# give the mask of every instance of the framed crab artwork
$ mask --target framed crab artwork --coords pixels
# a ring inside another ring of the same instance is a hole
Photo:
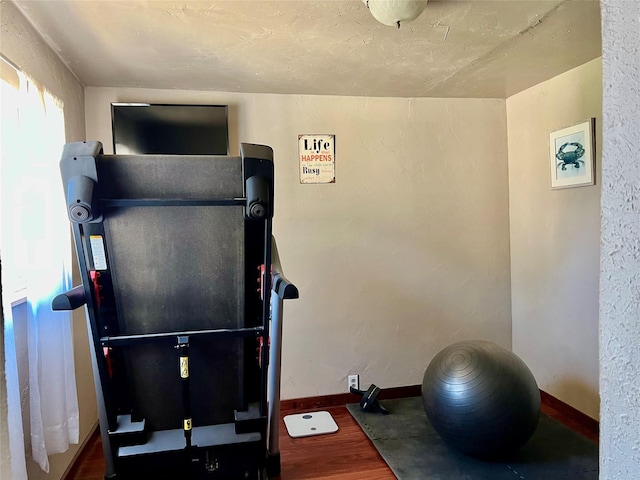
[[[585,122],[550,133],[550,159],[551,185],[552,189],[586,186],[595,185],[594,170],[594,135],[595,119],[591,118]]]

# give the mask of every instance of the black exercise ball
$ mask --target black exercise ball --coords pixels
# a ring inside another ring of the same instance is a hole
[[[537,428],[540,412],[540,392],[531,371],[517,355],[491,342],[483,341],[463,341],[451,345],[439,352],[429,364],[424,374],[422,386],[422,396],[425,412],[434,429],[451,447],[468,455],[481,458],[493,458],[504,457],[526,443]]]

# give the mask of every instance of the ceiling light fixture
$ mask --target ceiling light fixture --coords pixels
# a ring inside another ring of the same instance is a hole
[[[399,28],[401,23],[413,21],[422,13],[426,6],[428,0],[362,0],[370,11],[373,17],[382,24]]]

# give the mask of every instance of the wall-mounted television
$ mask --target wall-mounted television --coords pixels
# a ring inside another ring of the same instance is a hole
[[[229,155],[228,114],[228,107],[223,105],[152,104],[146,103],[111,103],[113,144],[115,154],[166,154],[189,155]]]

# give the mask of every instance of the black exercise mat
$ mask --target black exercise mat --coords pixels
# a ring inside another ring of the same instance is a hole
[[[585,480],[598,480],[598,446],[589,440],[547,416],[542,414],[536,431],[528,443],[506,460],[498,462],[481,461],[461,454],[448,447],[431,426],[424,412],[421,396],[402,399],[381,401],[392,412],[387,415],[363,412],[357,404],[349,404],[347,408],[397,477],[402,480]]]

